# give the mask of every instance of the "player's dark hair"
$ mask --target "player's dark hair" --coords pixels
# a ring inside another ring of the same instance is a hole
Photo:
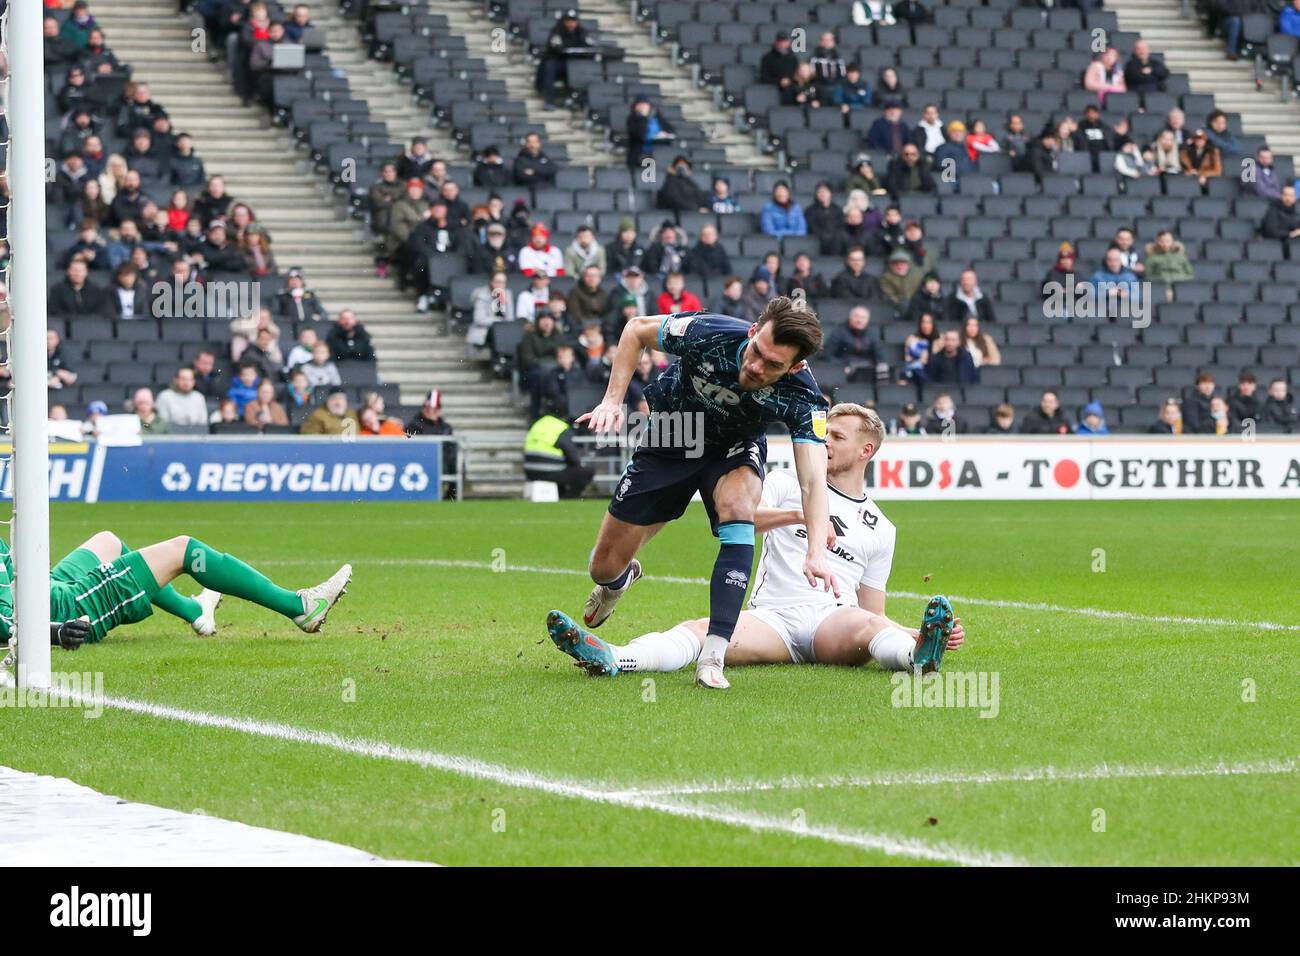
[[[773,328],[772,337],[774,344],[792,346],[796,349],[795,362],[799,362],[820,351],[823,347],[824,337],[821,325],[817,317],[804,301],[784,296],[779,296],[769,301],[757,321],[758,330],[771,321]]]

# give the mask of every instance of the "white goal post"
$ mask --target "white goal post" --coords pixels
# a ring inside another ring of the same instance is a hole
[[[43,35],[43,5],[35,0],[11,0],[4,18],[5,50],[9,60],[6,103],[10,142],[8,164],[11,192],[8,239],[11,255],[9,270],[10,307],[9,355],[13,387],[10,404],[10,429],[13,445],[10,473],[13,496],[12,548],[14,567],[15,626],[19,641],[17,677],[20,688],[50,686],[49,596],[50,565],[47,421],[47,390],[45,370],[46,304],[45,186],[46,182]]]

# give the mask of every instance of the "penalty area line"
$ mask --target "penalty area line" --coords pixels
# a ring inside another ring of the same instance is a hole
[[[312,745],[366,758],[383,759],[434,769],[469,778],[575,799],[750,830],[819,841],[906,858],[968,866],[1026,866],[1028,862],[1007,854],[972,850],[944,843],[932,843],[911,838],[811,825],[782,817],[679,801],[576,781],[547,777],[533,772],[470,758],[303,728],[287,724],[196,711],[127,698],[84,695],[66,690],[56,692],[80,704],[98,703],[104,707],[158,719],[175,721],[195,726],[223,729],[274,740]]]
[[[1245,628],[1269,631],[1300,632],[1300,624],[1207,617],[1141,614],[1133,612],[1087,607],[1070,607],[1051,603],[993,599],[947,594],[954,603],[996,608],[1076,615],[1101,619],[1128,621],[1139,623],[1172,624],[1194,626]],[[529,565],[504,565],[499,567],[488,561],[428,558],[366,560],[353,558],[352,563],[357,566],[438,567],[459,569],[556,575],[589,578],[587,570]],[[666,575],[645,575],[642,580],[671,584],[710,585],[710,578]],[[297,566],[332,563],[316,559],[302,560],[275,559],[255,563],[266,566]],[[924,593],[891,589],[888,596],[897,598],[927,600],[936,592]]]

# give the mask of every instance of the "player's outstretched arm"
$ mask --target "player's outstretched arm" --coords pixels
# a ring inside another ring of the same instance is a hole
[[[754,521],[755,532],[761,534],[780,527],[803,524],[803,514],[801,510],[795,509],[772,508],[761,506],[756,509]]]
[[[624,414],[622,402],[639,361],[643,348],[656,346],[663,316],[639,316],[628,321],[621,334],[614,363],[611,368],[607,391],[600,405],[575,420],[575,425],[586,422],[592,431],[602,434],[617,430]]]
[[[825,446],[815,442],[796,441],[793,446],[795,467],[801,491],[802,507],[807,533],[808,548],[804,568],[805,575],[810,585],[832,591],[836,597],[840,597],[839,587],[829,570],[825,556],[825,548],[834,547],[835,539],[829,520],[826,486],[827,456]]]

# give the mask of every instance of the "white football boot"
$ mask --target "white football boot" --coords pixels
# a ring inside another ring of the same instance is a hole
[[[722,690],[731,687],[723,674],[723,661],[715,657],[702,657],[697,661],[695,679],[695,684],[701,687]]]
[[[592,590],[584,606],[583,620],[587,627],[596,628],[605,622],[612,614],[618,601],[642,575],[642,566],[638,560],[633,559],[630,566],[631,570],[626,583],[620,590],[597,584]]]
[[[221,601],[223,596],[221,592],[205,588],[195,599],[203,609],[203,614],[191,624],[193,631],[200,636],[211,636],[216,630],[215,612]]]
[[[304,612],[292,619],[303,632],[312,633],[318,632],[325,622],[328,612],[346,592],[352,573],[352,565],[346,563],[324,583],[310,588],[302,589],[297,592],[303,603]]]

